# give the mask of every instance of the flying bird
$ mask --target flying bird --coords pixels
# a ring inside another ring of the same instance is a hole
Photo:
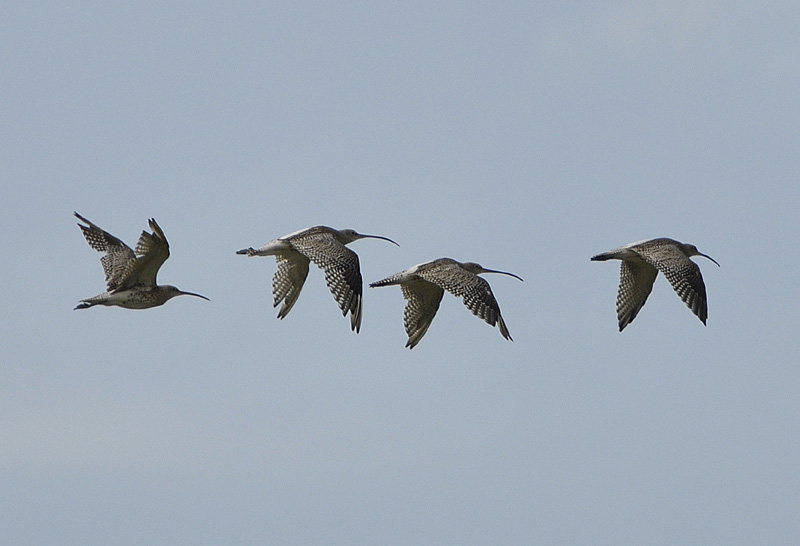
[[[702,256],[719,265],[713,258],[698,251],[695,245],[682,243],[668,238],[658,238],[632,243],[592,257],[591,261],[621,260],[620,281],[616,303],[618,322],[620,332],[632,322],[645,303],[651,291],[658,272],[662,272],[680,298],[705,325],[707,318],[707,299],[706,290],[699,267],[689,258],[693,256]]]
[[[389,277],[370,284],[370,288],[400,284],[403,296],[407,303],[404,312],[404,324],[408,339],[406,345],[410,350],[417,345],[430,326],[437,312],[445,290],[457,297],[463,298],[464,305],[474,314],[492,326],[496,325],[505,339],[513,341],[501,315],[499,306],[491,290],[489,283],[478,275],[482,273],[497,273],[523,280],[513,273],[487,269],[474,262],[463,263],[449,258],[441,258],[428,262],[419,264]]]
[[[288,315],[298,298],[309,272],[309,263],[312,262],[324,271],[327,285],[345,317],[350,312],[351,329],[358,334],[362,320],[362,278],[357,254],[344,245],[363,238],[383,239],[399,246],[395,241],[383,236],[361,234],[351,229],[338,230],[324,226],[315,226],[295,232],[271,241],[260,248],[249,248],[237,251],[238,255],[257,256],[275,256],[279,268],[273,276],[273,307],[283,303],[277,316],[280,320]]]
[[[156,285],[156,276],[160,268],[169,256],[169,244],[162,230],[153,218],[148,221],[152,233],[143,231],[134,251],[123,242],[75,212],[74,214],[83,224],[78,223],[90,247],[105,254],[100,258],[106,277],[107,289],[105,293],[84,300],[74,309],[85,309],[95,305],[116,306],[131,309],[144,309],[162,305],[171,298],[182,295],[189,295],[209,300],[205,296],[180,290],[172,285]]]

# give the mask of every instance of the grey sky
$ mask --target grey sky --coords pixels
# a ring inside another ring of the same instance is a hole
[[[701,2],[346,3],[13,3],[2,8],[0,31],[3,288],[0,292],[0,524],[8,544],[796,544],[800,538],[800,411],[797,327],[800,140],[798,5],[781,2]],[[427,335],[413,351],[406,350],[399,288],[365,289],[363,330],[353,335],[314,267],[292,314],[279,322],[270,301],[274,259],[236,256],[235,251],[318,223],[392,237],[401,247],[367,239],[349,245],[360,257],[365,284],[424,261],[445,256],[519,274],[526,282],[487,274],[514,341],[509,343],[447,294]],[[147,311],[98,308],[73,312],[77,300],[103,291],[102,267],[75,224],[73,209],[132,245],[151,216],[158,220],[173,248],[158,280],[212,299],[179,298]],[[695,244],[723,267],[697,257],[709,292],[709,325],[704,328],[661,277],[637,319],[619,334],[614,309],[619,264],[589,262],[590,256],[629,242],[660,235]]]

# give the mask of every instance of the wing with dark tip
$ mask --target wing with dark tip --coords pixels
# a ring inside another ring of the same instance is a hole
[[[636,249],[646,261],[663,273],[675,291],[681,299],[705,325],[707,318],[707,297],[704,282],[699,267],[674,244],[664,244],[650,249]]]
[[[129,288],[135,286],[155,286],[157,273],[170,254],[168,242],[163,232],[154,219],[150,219],[149,223],[152,233],[143,231],[136,245],[135,253],[137,257],[135,261],[130,263],[126,269],[119,288]]]
[[[360,331],[362,316],[362,278],[357,254],[336,240],[332,233],[318,231],[291,238],[290,243],[296,250],[304,255],[324,271],[327,285],[339,306],[344,316],[351,313],[351,329],[356,332]]]
[[[620,282],[616,302],[616,308],[620,332],[632,322],[645,303],[652,289],[658,270],[644,260],[636,258],[629,258],[621,261],[620,272]]]
[[[296,302],[309,272],[309,259],[301,253],[289,250],[276,255],[278,269],[273,277],[273,288],[274,308],[283,300],[283,305],[279,311],[278,318],[283,319],[290,311]]]
[[[501,316],[499,306],[491,290],[489,283],[484,279],[460,267],[457,263],[444,262],[431,269],[422,269],[416,273],[425,280],[437,284],[457,297],[463,298],[464,305],[474,314],[492,326],[498,326],[503,337],[509,340],[512,339],[506,326]]]
[[[75,212],[77,218],[87,225],[78,224],[81,229],[86,240],[94,250],[105,253],[101,258],[101,262],[106,278],[108,292],[115,290],[121,285],[124,274],[129,265],[136,260],[135,252],[122,241]]]
[[[401,284],[402,294],[407,303],[404,312],[404,325],[408,338],[406,347],[411,348],[417,345],[430,326],[437,312],[445,290],[437,285],[419,278],[406,281]]]

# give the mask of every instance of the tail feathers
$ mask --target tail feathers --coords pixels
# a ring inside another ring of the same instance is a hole
[[[371,288],[378,287],[400,284],[400,280],[398,276],[393,276],[371,283],[370,286]]]
[[[109,301],[110,299],[109,294],[110,293],[106,292],[90,298],[79,300],[79,304],[73,310],[81,309],[85,309],[97,305],[109,305]]]
[[[237,254],[241,255],[256,256],[274,256],[297,250],[287,241],[282,239],[275,239],[260,247],[256,248],[251,247],[237,251]]]

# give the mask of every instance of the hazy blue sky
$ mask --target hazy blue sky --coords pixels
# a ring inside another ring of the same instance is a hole
[[[800,544],[800,383],[798,314],[800,9],[794,1],[636,1],[610,2],[20,2],[0,7],[0,137],[3,286],[0,299],[0,529],[7,544],[409,544]],[[526,282],[487,274],[515,342],[508,342],[447,294],[426,338],[412,351],[406,350],[399,288],[365,289],[363,330],[352,334],[315,267],[292,314],[280,322],[270,302],[275,259],[237,257],[235,251],[318,223],[384,235],[402,246],[371,240],[354,242],[366,284],[426,260],[446,256],[516,273]],[[163,226],[173,250],[158,279],[212,299],[181,298],[145,312],[108,308],[72,311],[78,300],[103,291],[103,270],[75,224],[75,210],[132,245],[151,216]],[[614,307],[619,264],[589,262],[591,255],[634,241],[660,235],[695,244],[722,265],[697,257],[708,288],[709,326],[703,327],[660,276],[646,306],[624,333],[618,333]]]

